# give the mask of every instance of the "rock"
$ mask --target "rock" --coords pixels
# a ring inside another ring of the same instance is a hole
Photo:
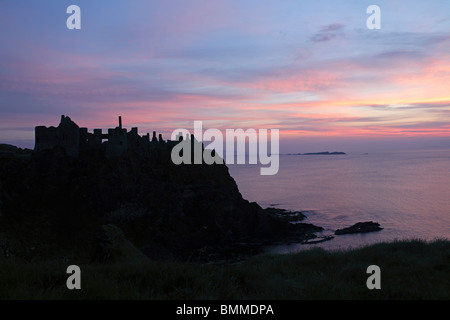
[[[318,226],[308,223],[296,223],[292,225],[294,226],[294,228],[297,232],[308,233],[312,233],[319,232],[324,230],[322,227]]]
[[[130,263],[139,263],[144,262],[149,259],[126,238],[122,230],[113,224],[102,225],[99,235],[97,250],[94,259],[96,262],[111,263],[123,262]]]
[[[335,235],[349,234],[360,233],[364,233],[378,231],[382,230],[384,228],[381,228],[379,223],[374,222],[370,221],[371,222],[359,222],[349,227],[341,229],[339,229],[335,231]]]
[[[309,239],[303,242],[302,244],[315,244],[331,240],[335,237],[332,236],[322,236],[324,237],[319,237],[311,239]]]
[[[298,211],[289,211],[285,209],[270,207],[263,209],[263,211],[276,218],[280,218],[286,221],[291,222],[301,221],[305,219],[306,217],[302,212]]]

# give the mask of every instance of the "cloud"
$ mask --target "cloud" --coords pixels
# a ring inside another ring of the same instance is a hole
[[[431,47],[443,44],[449,44],[450,38],[450,32],[429,32],[421,31],[401,32],[389,31],[391,32],[375,33],[361,33],[360,36],[368,39],[376,45],[384,47],[389,47],[404,48],[402,49],[409,48],[421,49],[427,51],[431,49]]]
[[[332,23],[334,24],[327,25],[321,28],[317,33],[313,35],[310,39],[313,42],[327,42],[342,36],[342,30],[346,27],[342,24],[338,23]]]
[[[341,30],[344,28],[344,25],[340,23],[335,23],[328,25],[321,28],[320,31],[322,33],[333,32]]]

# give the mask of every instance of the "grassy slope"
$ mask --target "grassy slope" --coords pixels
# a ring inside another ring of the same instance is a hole
[[[10,261],[0,261],[0,299],[274,299],[450,299],[450,241],[423,242],[418,240],[379,244],[351,251],[329,252],[319,249],[314,249],[290,255],[262,255],[254,257],[240,264],[228,265],[202,265],[191,263],[151,262],[140,265],[99,265],[80,265],[82,272],[82,290],[69,291],[66,287],[66,265],[59,263],[50,263],[16,264]],[[366,286],[367,277],[366,268],[373,263],[381,268],[381,290],[368,290]]]

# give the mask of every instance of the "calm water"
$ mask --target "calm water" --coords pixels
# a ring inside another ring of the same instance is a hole
[[[336,229],[346,227],[361,221],[376,221],[385,229],[373,233],[337,236],[331,240],[320,244],[310,245],[295,244],[269,248],[273,252],[291,252],[318,246],[328,249],[344,249],[388,240],[418,238],[428,240],[439,238],[450,238],[450,150],[439,151],[413,151],[392,153],[332,155],[310,155],[306,156],[280,155],[280,168],[278,174],[271,176],[259,176],[259,165],[229,165],[230,172],[236,181],[244,198],[250,201],[255,201],[263,207],[271,206],[285,209],[302,211],[309,217],[304,221],[326,228],[319,235],[332,235]]]

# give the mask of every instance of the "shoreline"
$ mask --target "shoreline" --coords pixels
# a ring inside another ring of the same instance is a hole
[[[291,223],[297,226],[312,226],[311,232],[306,237],[300,238],[290,238],[288,237],[263,245],[263,252],[284,254],[307,250],[309,246],[314,247],[319,244],[335,241],[345,235],[366,234],[384,230],[379,223],[371,221],[361,222],[357,222],[344,228],[333,230],[325,230],[322,226],[318,226],[314,224],[304,222],[308,217],[301,211],[291,211],[286,209],[275,207],[279,204],[272,204],[272,205],[263,209],[263,211],[273,216]],[[281,249],[293,246],[296,249],[286,250]],[[328,248],[321,247],[326,250]]]

